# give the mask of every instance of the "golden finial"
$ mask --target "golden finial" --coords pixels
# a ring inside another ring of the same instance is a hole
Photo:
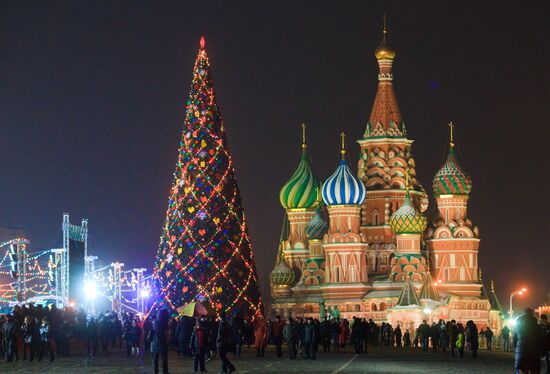
[[[307,148],[306,135],[306,124],[304,123],[301,124],[302,130],[302,149],[306,149]]]
[[[383,33],[382,40],[375,52],[376,59],[389,59],[391,60],[395,58],[396,52],[388,45],[387,38],[388,31],[387,28],[387,18],[385,14],[383,16]]]
[[[344,159],[346,151],[345,148],[345,133],[343,132],[340,134],[341,138],[341,151],[342,159]]]
[[[454,138],[453,134],[454,130],[454,125],[452,121],[448,124],[450,131],[450,147],[453,148],[454,148]]]
[[[318,187],[316,189],[316,196],[315,207],[319,207],[321,203],[322,200],[321,189],[322,188]]]

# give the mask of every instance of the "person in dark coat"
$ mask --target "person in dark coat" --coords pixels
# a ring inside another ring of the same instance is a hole
[[[508,326],[504,326],[501,331],[501,335],[503,344],[503,351],[506,352],[510,352],[510,328],[509,330]]]
[[[11,313],[7,318],[2,327],[2,334],[4,345],[3,344],[5,359],[6,362],[11,362],[15,356],[17,362],[18,359],[17,346],[17,328],[16,321],[13,315]]]
[[[162,360],[162,370],[163,374],[168,374],[168,344],[167,333],[169,326],[169,314],[167,309],[160,309],[157,316],[152,325],[149,335],[149,339],[151,342],[151,349],[154,372],[154,374],[158,374],[159,370],[159,356]]]
[[[207,328],[209,336],[208,338],[210,347],[209,348],[209,353],[208,351],[209,356],[209,360],[213,359],[216,355],[217,349],[216,340],[217,342],[218,323],[213,315],[208,319]]]
[[[449,337],[449,344],[451,353],[451,357],[454,358],[456,357],[455,351],[456,347],[456,343],[458,334],[458,330],[457,325],[455,320],[454,319],[450,322],[448,335]]]
[[[216,340],[216,345],[220,359],[222,362],[222,367],[221,371],[226,374],[231,373],[237,368],[231,363],[227,357],[227,354],[230,349],[231,344],[230,331],[229,325],[226,319],[226,315],[225,311],[221,311],[219,315],[219,319],[218,330]]]
[[[430,336],[431,332],[430,326],[426,323],[426,320],[423,320],[422,324],[419,327],[419,332],[421,343],[423,353],[428,351],[429,341]]]
[[[304,328],[304,341],[305,355],[305,359],[313,359],[314,355],[313,350],[313,346],[314,342],[318,339],[317,334],[318,333],[315,329],[312,318],[307,318]]]
[[[523,374],[540,373],[540,358],[542,351],[542,333],[540,328],[538,325],[532,309],[527,308],[522,316],[517,319],[513,337],[513,341],[515,348],[515,366],[516,370]]]
[[[129,318],[124,321],[124,322],[122,330],[122,337],[126,342],[126,356],[130,356],[130,354],[132,350],[132,337],[131,333],[132,323]]]
[[[54,353],[51,340],[53,335],[52,330],[47,317],[42,317],[42,323],[39,328],[40,340],[40,350],[38,360],[41,361],[46,355],[46,353],[49,353],[50,361],[54,361]]]
[[[438,325],[437,326],[435,322],[433,322],[431,327],[430,328],[430,334],[433,352],[437,352],[437,350],[439,346],[439,341],[440,333]]]
[[[142,334],[142,330],[137,321],[138,320],[132,319],[131,324],[130,330],[129,331],[130,337],[130,341],[132,353],[133,356],[139,356],[140,354],[140,342]]]
[[[208,337],[209,335],[207,331],[204,326],[204,321],[199,321],[195,327],[191,335],[189,348],[193,356],[193,368],[195,373],[197,373],[200,367],[200,372],[206,372],[205,365],[205,356],[209,348]]]
[[[26,316],[23,324],[21,327],[21,332],[23,340],[23,360],[27,360],[27,350],[29,353],[29,361],[33,361],[36,350],[36,348],[39,343],[39,333],[38,329],[34,320],[31,316]]]
[[[330,352],[330,345],[331,347],[330,341],[331,337],[330,332],[330,323],[327,318],[326,316],[322,322],[321,320],[320,327],[319,337],[323,347],[323,352],[328,353],[326,352]]]
[[[397,348],[402,346],[402,333],[399,325],[398,324],[394,331],[395,339]]]
[[[297,352],[297,348],[298,332],[297,327],[290,316],[287,320],[285,325],[283,329],[283,336],[287,344],[289,353],[289,359],[292,360],[296,358]]]
[[[484,333],[484,334],[486,341],[487,346],[487,350],[491,351],[492,349],[493,332],[490,328],[491,327],[487,327],[487,328]]]
[[[88,321],[86,326],[87,348],[88,355],[95,357],[98,347],[99,336],[98,333],[98,325],[96,320],[93,316]]]
[[[440,320],[438,324],[439,334],[439,345],[442,349],[443,352],[447,352],[446,351],[448,347],[448,340],[447,327],[446,323],[442,320]]]
[[[479,346],[479,336],[478,332],[477,327],[473,321],[469,320],[466,325],[466,342],[470,349],[472,353],[472,358],[477,358],[477,354]]]

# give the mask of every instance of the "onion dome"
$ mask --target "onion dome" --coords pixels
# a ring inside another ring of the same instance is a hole
[[[306,227],[306,234],[309,239],[321,239],[326,232],[328,228],[328,224],[323,218],[320,211],[320,208],[317,208],[315,214]]]
[[[382,40],[380,44],[375,51],[375,55],[378,60],[385,59],[394,59],[396,54],[395,50],[389,46],[388,42],[387,41],[387,34],[386,17],[384,14],[383,19],[383,36]]]
[[[393,214],[390,220],[390,226],[393,232],[397,234],[419,234],[423,233],[427,225],[427,220],[422,214],[417,211],[411,201],[408,189],[407,189],[403,205]]]
[[[307,145],[305,141],[305,125],[303,125],[303,133],[302,154],[297,168],[288,181],[283,186],[280,192],[280,200],[281,204],[285,209],[306,208],[310,208],[314,206],[316,199],[316,191],[320,186],[320,182],[317,177],[313,174],[307,153]]]
[[[366,197],[366,189],[363,183],[353,175],[345,160],[345,152],[346,154],[344,143],[345,136],[342,132],[342,151],[341,149],[342,158],[336,170],[324,183],[322,189],[322,196],[326,205],[358,205],[363,203]]]
[[[277,257],[276,264],[274,268],[270,274],[270,280],[272,285],[291,285],[295,282],[296,276],[295,271],[288,266],[284,258],[284,253],[283,249],[286,241],[288,240],[290,229],[288,217],[285,211],[281,232],[278,252]]]
[[[274,268],[271,272],[270,277],[271,284],[280,286],[283,285],[291,285],[294,283],[296,275],[294,271],[288,266],[283,258],[280,256]]]
[[[472,186],[472,180],[463,170],[459,164],[454,150],[454,146],[452,144],[446,161],[436,174],[433,180],[433,189],[436,196],[448,194],[457,195],[467,195],[470,193]]]

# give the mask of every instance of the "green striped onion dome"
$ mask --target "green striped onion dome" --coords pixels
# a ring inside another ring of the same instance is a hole
[[[423,233],[427,225],[427,220],[423,215],[416,210],[410,199],[409,193],[407,189],[403,205],[392,215],[390,222],[390,226],[393,232],[397,234],[403,234],[407,233],[412,234],[419,234]]]
[[[306,227],[306,234],[309,239],[322,239],[328,228],[328,225],[321,215],[320,209],[318,208],[315,214]]]
[[[280,258],[274,268],[271,272],[270,277],[271,284],[276,286],[285,285],[291,285],[294,283],[296,276],[295,272],[287,265],[284,259]]]
[[[470,193],[472,186],[472,180],[462,169],[457,160],[453,147],[451,147],[446,161],[436,174],[433,180],[433,189],[436,196],[448,194],[457,195],[466,195]]]
[[[280,192],[280,202],[285,209],[304,208],[309,208],[313,207],[316,201],[316,190],[320,187],[320,183],[316,176],[313,174],[306,151],[303,150],[298,167],[289,180],[285,183]]]

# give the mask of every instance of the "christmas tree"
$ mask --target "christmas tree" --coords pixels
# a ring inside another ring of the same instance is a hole
[[[255,316],[263,313],[263,307],[247,225],[221,115],[217,105],[210,70],[210,65],[204,46],[204,38],[201,38],[199,51],[195,64],[192,84],[186,108],[186,116],[180,144],[173,185],[170,192],[167,212],[155,265],[154,277],[159,290],[155,307],[165,306],[172,310],[191,301],[199,301],[217,312],[239,313],[245,316]]]

